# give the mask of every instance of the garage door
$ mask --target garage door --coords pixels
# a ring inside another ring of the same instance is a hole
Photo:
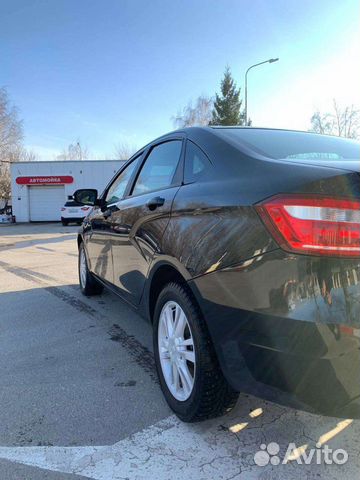
[[[30,221],[60,221],[61,216],[60,211],[65,202],[65,195],[64,186],[41,186],[37,187],[29,187],[30,205]]]

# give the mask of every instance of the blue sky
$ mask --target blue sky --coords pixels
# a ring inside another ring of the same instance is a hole
[[[111,155],[115,144],[124,141],[138,147],[173,128],[171,117],[190,100],[201,94],[213,95],[217,91],[226,64],[230,65],[238,86],[243,87],[244,72],[249,65],[271,57],[281,57],[279,62],[254,69],[249,75],[249,113],[255,125],[307,129],[312,112],[316,109],[329,109],[333,97],[343,104],[350,103],[360,104],[360,36],[359,31],[360,5],[358,0],[295,0],[0,0],[0,84],[7,87],[13,102],[19,107],[24,123],[26,144],[43,158],[50,158],[78,137],[96,156]]]

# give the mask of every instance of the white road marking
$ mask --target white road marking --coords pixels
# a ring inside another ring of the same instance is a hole
[[[356,421],[331,440],[332,448],[346,448],[349,454],[349,461],[345,466],[329,465],[299,465],[295,462],[287,465],[259,467],[254,464],[254,455],[263,443],[278,442],[284,450],[291,441],[300,446],[306,441],[310,446],[314,446],[318,440],[337,424],[338,420],[306,414],[263,402],[250,397],[244,399],[233,413],[223,418],[198,424],[186,424],[171,416],[111,446],[57,447],[0,447],[0,458],[47,470],[80,475],[96,480],[117,480],[121,479],[140,480],[188,480],[192,478],[203,480],[215,478],[219,480],[239,479],[274,478],[284,479],[305,477],[317,474],[317,478],[336,479],[340,474],[343,480],[356,478],[360,464],[358,453],[358,445],[353,441],[359,437],[360,422]],[[236,428],[239,424],[244,426],[240,429]]]

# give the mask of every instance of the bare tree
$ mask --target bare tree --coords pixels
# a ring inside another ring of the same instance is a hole
[[[360,109],[355,109],[354,105],[348,106],[342,109],[338,106],[334,99],[334,107],[336,123],[336,127],[338,135],[343,137],[357,139],[355,138],[359,138],[360,128]]]
[[[89,151],[87,147],[81,144],[80,140],[78,139],[77,141],[73,143],[68,145],[68,147],[63,150],[62,153],[57,156],[56,155],[56,160],[84,160],[89,159],[90,156]]]
[[[193,126],[201,126],[208,125],[212,117],[213,101],[211,98],[204,95],[200,95],[197,99],[194,104],[191,100],[181,111],[179,111],[177,115],[172,118],[173,123],[176,128],[183,128]]]
[[[311,131],[317,133],[333,135],[354,139],[358,139],[360,136],[360,110],[355,108],[354,105],[343,107],[345,108],[340,107],[334,99],[333,101],[333,111],[328,113],[315,112],[311,118]]]
[[[0,198],[6,203],[11,196],[10,164],[13,162],[20,161],[25,152],[22,145],[23,137],[23,126],[22,122],[19,118],[17,109],[15,106],[11,105],[7,90],[4,88],[0,88]]]
[[[114,147],[114,158],[120,160],[126,160],[128,159],[138,150],[136,146],[128,144],[127,142],[119,142],[121,143],[117,143]]]
[[[310,131],[321,134],[332,134],[333,126],[333,124],[330,113],[324,114],[320,113],[320,111],[317,111],[312,115],[311,120],[311,127]]]
[[[30,162],[37,161],[38,159],[38,155],[33,151],[32,150],[22,149],[21,156],[20,154],[19,161],[26,162],[24,161]]]
[[[18,112],[16,107],[11,105],[7,91],[5,88],[0,88],[0,162],[9,162],[15,155],[22,145],[23,135],[23,127],[22,122],[18,117]]]
[[[10,165],[15,162],[32,161],[36,161],[37,157],[36,154],[31,151],[26,150],[25,148],[20,147],[10,152],[6,160],[0,161],[0,200],[6,205],[11,197],[11,180]]]
[[[11,179],[10,172],[9,168],[6,169],[2,167],[0,167],[0,203],[4,204],[5,207],[11,196]]]

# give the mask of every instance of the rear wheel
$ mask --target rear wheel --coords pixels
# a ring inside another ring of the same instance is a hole
[[[159,295],[155,309],[154,318],[154,349],[156,366],[162,390],[169,405],[181,420],[188,422],[199,421],[219,416],[228,412],[235,406],[239,393],[233,390],[223,376],[205,323],[197,306],[188,290],[184,287],[176,283],[169,283]]]
[[[62,218],[61,221],[61,222],[63,226],[67,226],[68,225],[68,221]]]
[[[84,245],[85,244],[81,243],[79,249],[79,259],[78,263],[79,279],[80,287],[81,291],[84,295],[89,296],[100,294],[103,290],[103,286],[99,283],[89,270]]]

